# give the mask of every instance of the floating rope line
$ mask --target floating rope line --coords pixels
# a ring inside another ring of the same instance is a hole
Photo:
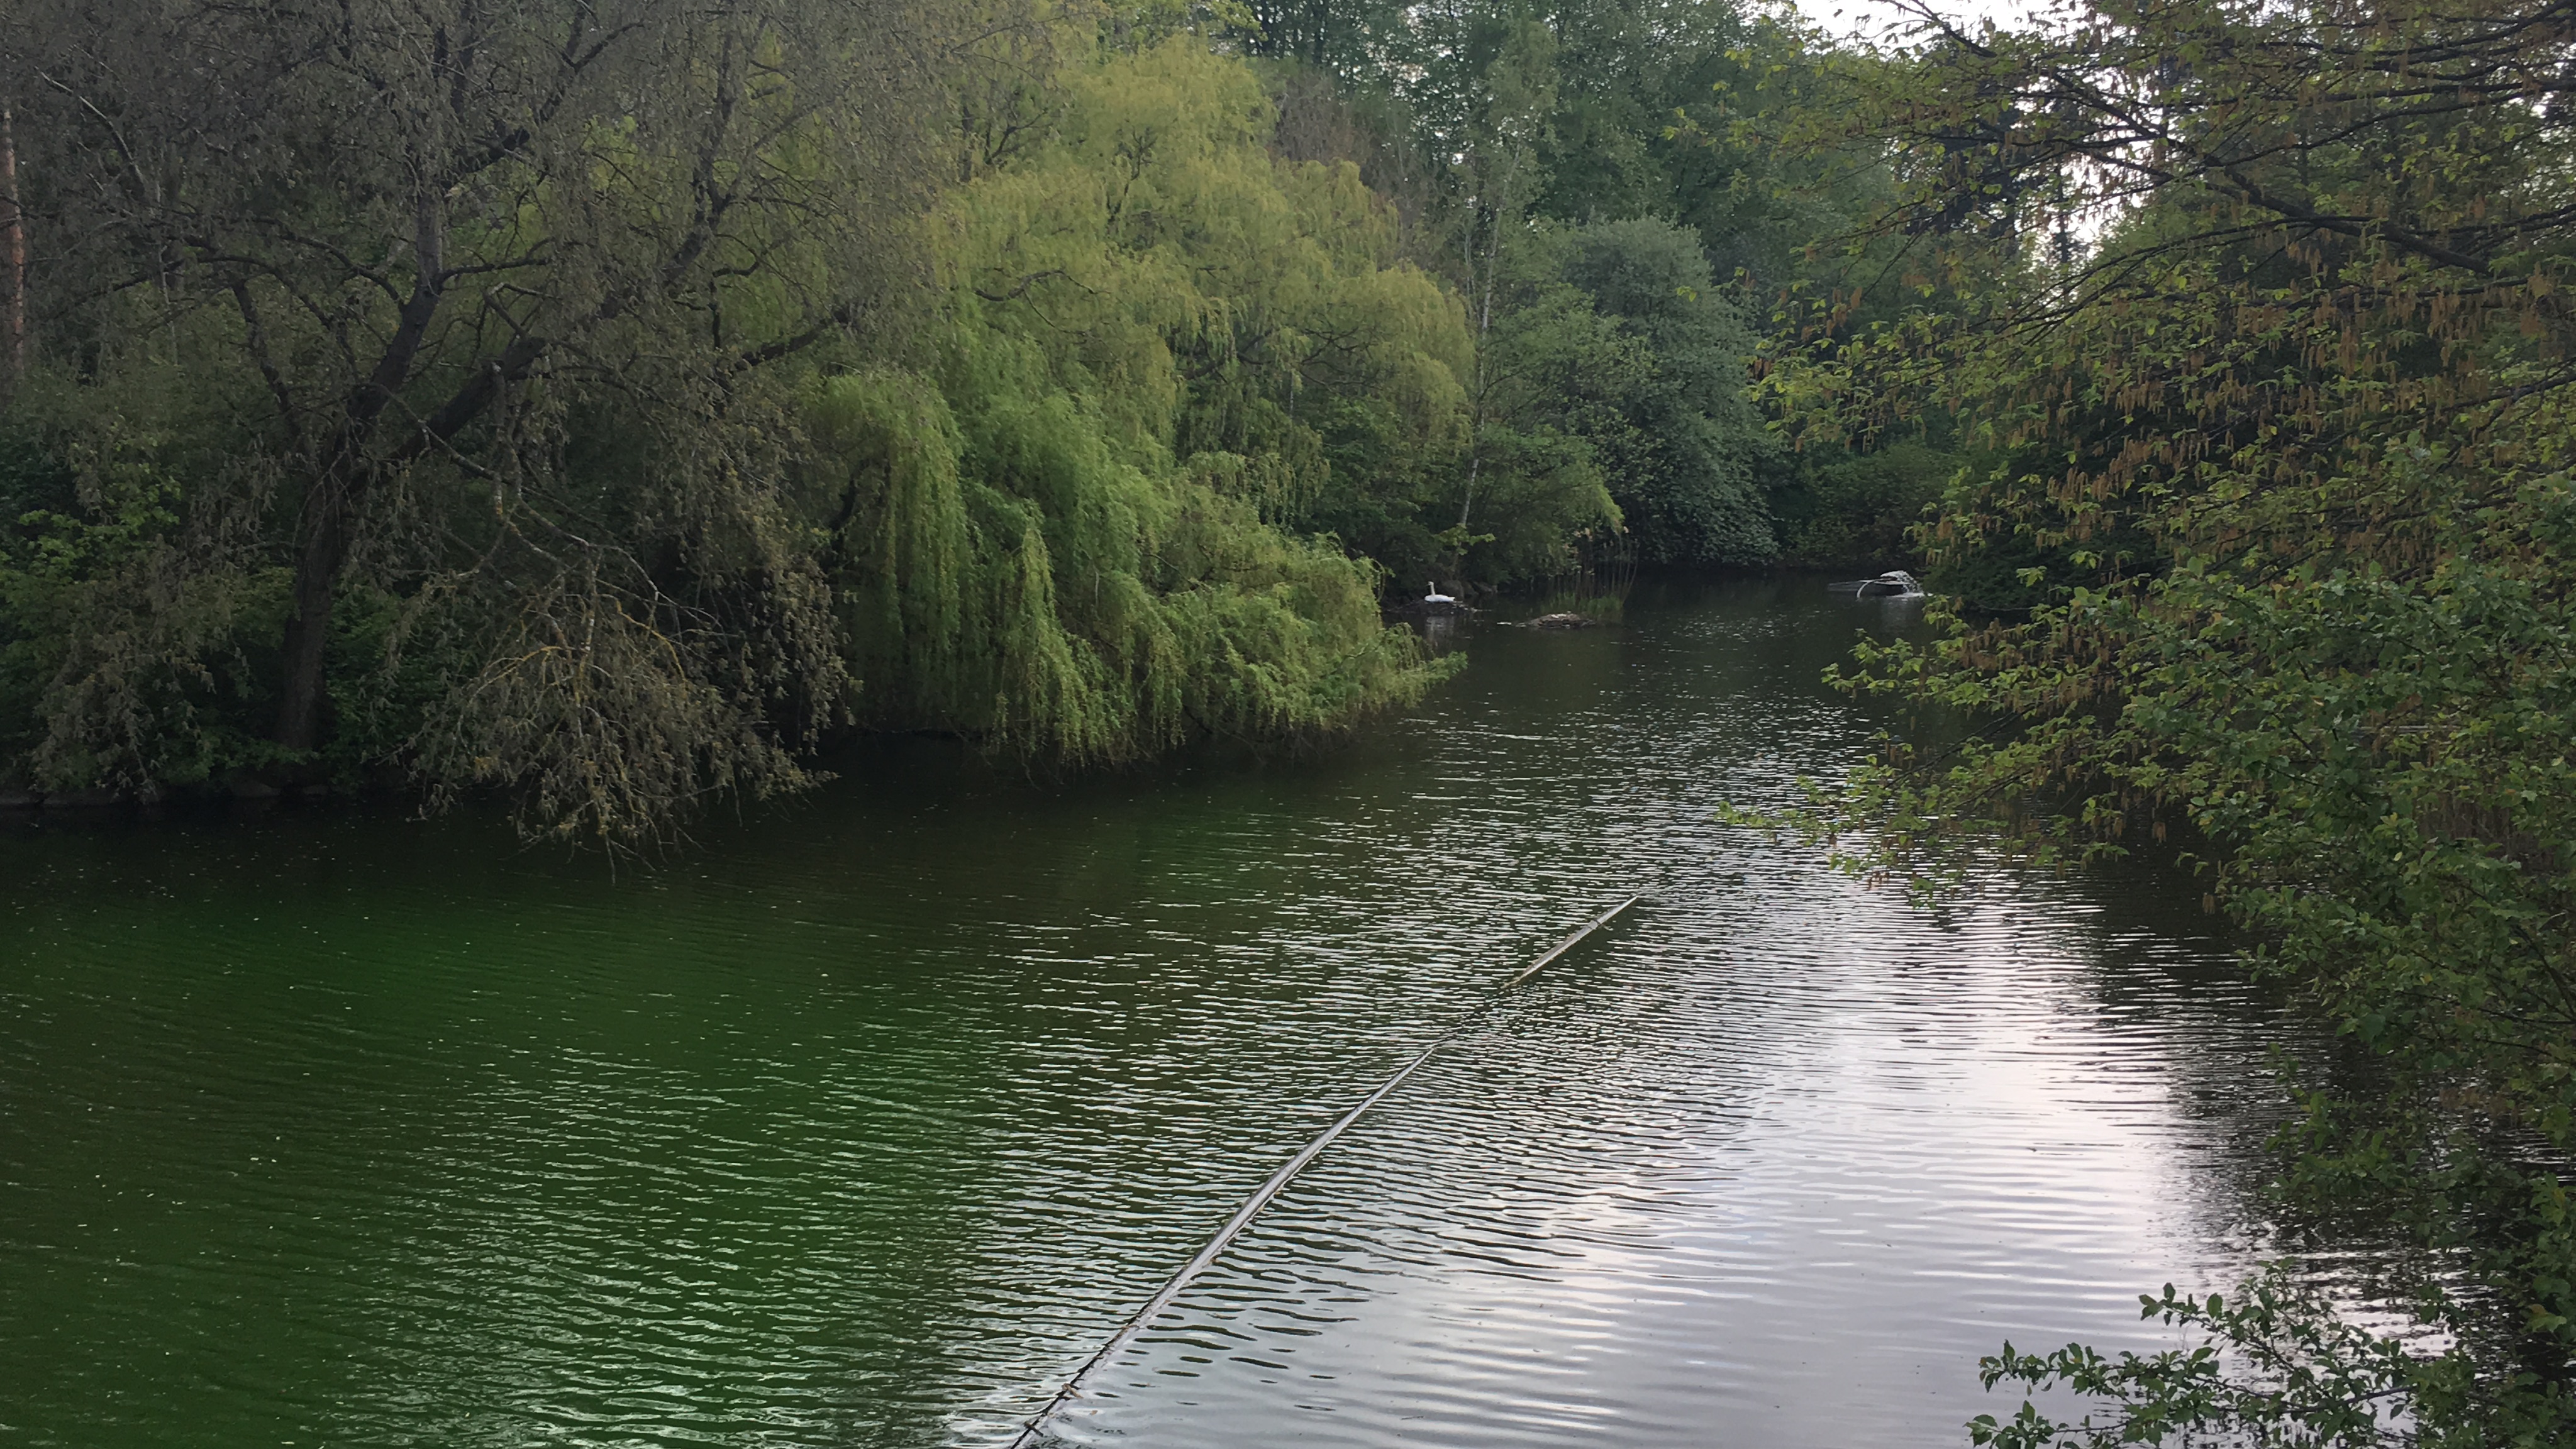
[[[1196,1254],[1124,1322],[1116,1334],[1094,1353],[1022,1428],[1010,1449],[1025,1449],[1039,1440],[1047,1423],[1076,1396],[1091,1373],[1127,1347],[1180,1296],[1194,1278],[1212,1264],[1266,1206],[1304,1169],[1350,1126],[1409,1077],[1435,1053],[1508,993],[1643,899],[1632,895],[1592,918],[1500,984],[1484,1004],[1415,1055],[1382,1084],[1346,1112],[1273,1173]]]

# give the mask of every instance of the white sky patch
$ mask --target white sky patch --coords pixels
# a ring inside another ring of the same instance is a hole
[[[1794,0],[1794,9],[1810,23],[1839,38],[1899,44],[1919,19],[1910,11],[1885,0]],[[1971,31],[1990,21],[2000,28],[2010,28],[2041,7],[2035,0],[1935,0],[1934,10]]]

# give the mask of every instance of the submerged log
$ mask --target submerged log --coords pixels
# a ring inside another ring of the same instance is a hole
[[[1243,1229],[1307,1166],[1374,1105],[1391,1093],[1468,1024],[1462,1020],[1424,1047],[1389,1078],[1333,1122],[1274,1173],[1162,1287],[1124,1322],[1117,1332],[1028,1420],[1012,1442],[1011,1449],[1031,1449],[1051,1441],[1046,1427],[1066,1406],[1082,1395],[1085,1382],[1096,1368],[1112,1359],[1153,1324],[1203,1270],[1212,1265]],[[1516,988],[1644,899],[1633,894],[1592,917],[1504,981],[1466,1020],[1478,1018],[1504,994]]]

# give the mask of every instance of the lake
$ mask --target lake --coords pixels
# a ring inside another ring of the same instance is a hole
[[[1069,1443],[1160,1446],[1964,1445],[1963,1420],[2019,1402],[1979,1390],[1975,1358],[1999,1345],[2156,1344],[2134,1296],[2163,1284],[2228,1287],[2266,1242],[2256,1138],[2281,1105],[2267,1056],[2292,1026],[2227,965],[2229,943],[2188,878],[2143,864],[2068,881],[1991,872],[1936,910],[1832,872],[1815,850],[1714,823],[1718,803],[1779,804],[1844,767],[1880,722],[1817,680],[1856,632],[1912,628],[1907,607],[1788,579],[1646,585],[1618,627],[1472,631],[1469,668],[1417,710],[1318,753],[1048,783],[923,738],[869,745],[812,797],[707,823],[675,858],[646,869],[523,849],[489,813],[418,823],[397,808],[272,809],[254,818],[0,820],[0,1443],[34,1446],[1000,1445],[1283,1159],[1425,1044],[1456,1027],[1455,1040],[1329,1151],[1053,1427]],[[1600,908],[1638,891],[1653,899],[1485,1010],[1490,985]]]

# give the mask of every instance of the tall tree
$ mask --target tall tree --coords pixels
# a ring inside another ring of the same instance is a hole
[[[656,778],[652,790],[687,797],[713,776],[791,777],[763,710],[791,692],[809,714],[835,707],[828,620],[809,569],[782,547],[784,521],[758,461],[778,363],[842,336],[899,296],[909,215],[922,199],[942,41],[925,15],[890,3],[748,3],[711,8],[678,0],[353,0],[349,3],[36,0],[15,12],[0,90],[21,98],[33,306],[63,383],[93,389],[68,410],[95,433],[111,396],[98,382],[146,374],[217,400],[239,455],[223,498],[201,477],[191,514],[257,517],[274,490],[295,518],[270,730],[281,764],[309,761],[326,736],[334,636],[354,568],[417,599],[497,587],[516,601],[518,625],[482,640],[491,672],[464,712],[529,722],[464,748],[565,777]],[[100,594],[51,701],[54,743],[134,778],[151,767],[116,755],[100,715],[132,710],[110,676],[168,668],[185,647],[119,652],[137,627],[113,594]],[[619,413],[655,445],[642,451],[566,445]],[[164,566],[205,576],[260,563],[201,550]],[[433,499],[488,494],[482,522],[465,523]],[[599,688],[612,653],[622,689]]]
[[[2566,1165],[2576,1153],[2576,780],[2565,746],[2576,701],[2568,425],[2576,394],[2568,284],[2576,266],[2576,11],[2561,3],[2187,4],[2077,8],[2029,31],[1969,34],[1927,18],[1925,53],[1844,126],[1892,145],[1906,189],[1884,230],[1921,241],[1926,271],[1948,250],[1963,308],[1906,318],[1812,357],[1806,381],[1862,426],[1934,409],[1967,418],[1997,466],[1955,488],[1928,540],[1948,562],[2007,561],[2025,592],[2008,615],[1953,619],[1939,642],[1872,652],[1861,684],[1974,715],[1978,727],[1941,746],[1892,740],[1827,823],[1870,832],[1865,857],[1893,867],[1978,819],[2040,850],[2108,855],[2190,825],[2221,905],[2258,929],[2257,965],[2308,992],[2379,1068],[2359,1082],[2320,1077],[2282,1184],[2297,1201],[2388,1234],[2373,1291],[2434,1333],[2375,1339],[2285,1276],[2236,1299],[2150,1299],[2147,1312],[2207,1330],[2221,1351],[2107,1360],[2083,1348],[1989,1360],[1989,1382],[2067,1382],[2110,1403],[2080,1426],[2038,1412],[1977,1425],[1980,1443],[2113,1445],[2218,1431],[2264,1443],[2504,1445],[2561,1442],[2576,1426],[2576,1234]]]
[[[1252,70],[1184,32],[1150,45],[1131,42],[1063,72],[1060,112],[1043,141],[954,192],[935,219],[947,299],[910,349],[916,370],[879,369],[827,382],[814,408],[822,453],[807,470],[833,501],[833,581],[856,659],[875,686],[860,708],[877,722],[951,729],[1015,746],[1039,762],[1127,761],[1194,739],[1316,736],[1419,692],[1440,670],[1417,655],[1412,633],[1380,624],[1375,569],[1331,541],[1295,537],[1264,520],[1309,520],[1329,489],[1381,489],[1406,458],[1454,453],[1468,343],[1455,297],[1396,255],[1394,217],[1349,165],[1288,161],[1268,153],[1273,111]]]
[[[1659,219],[1644,217],[1597,223],[1566,235],[1560,245],[1565,278],[1590,296],[1596,311],[1645,348],[1649,374],[1609,397],[1615,421],[1599,430],[1596,443],[1612,494],[1644,558],[1657,563],[1742,565],[1767,561],[1778,551],[1767,496],[1781,474],[1779,451],[1747,394],[1748,366],[1756,345],[1733,290],[1717,287],[1698,232]]]

